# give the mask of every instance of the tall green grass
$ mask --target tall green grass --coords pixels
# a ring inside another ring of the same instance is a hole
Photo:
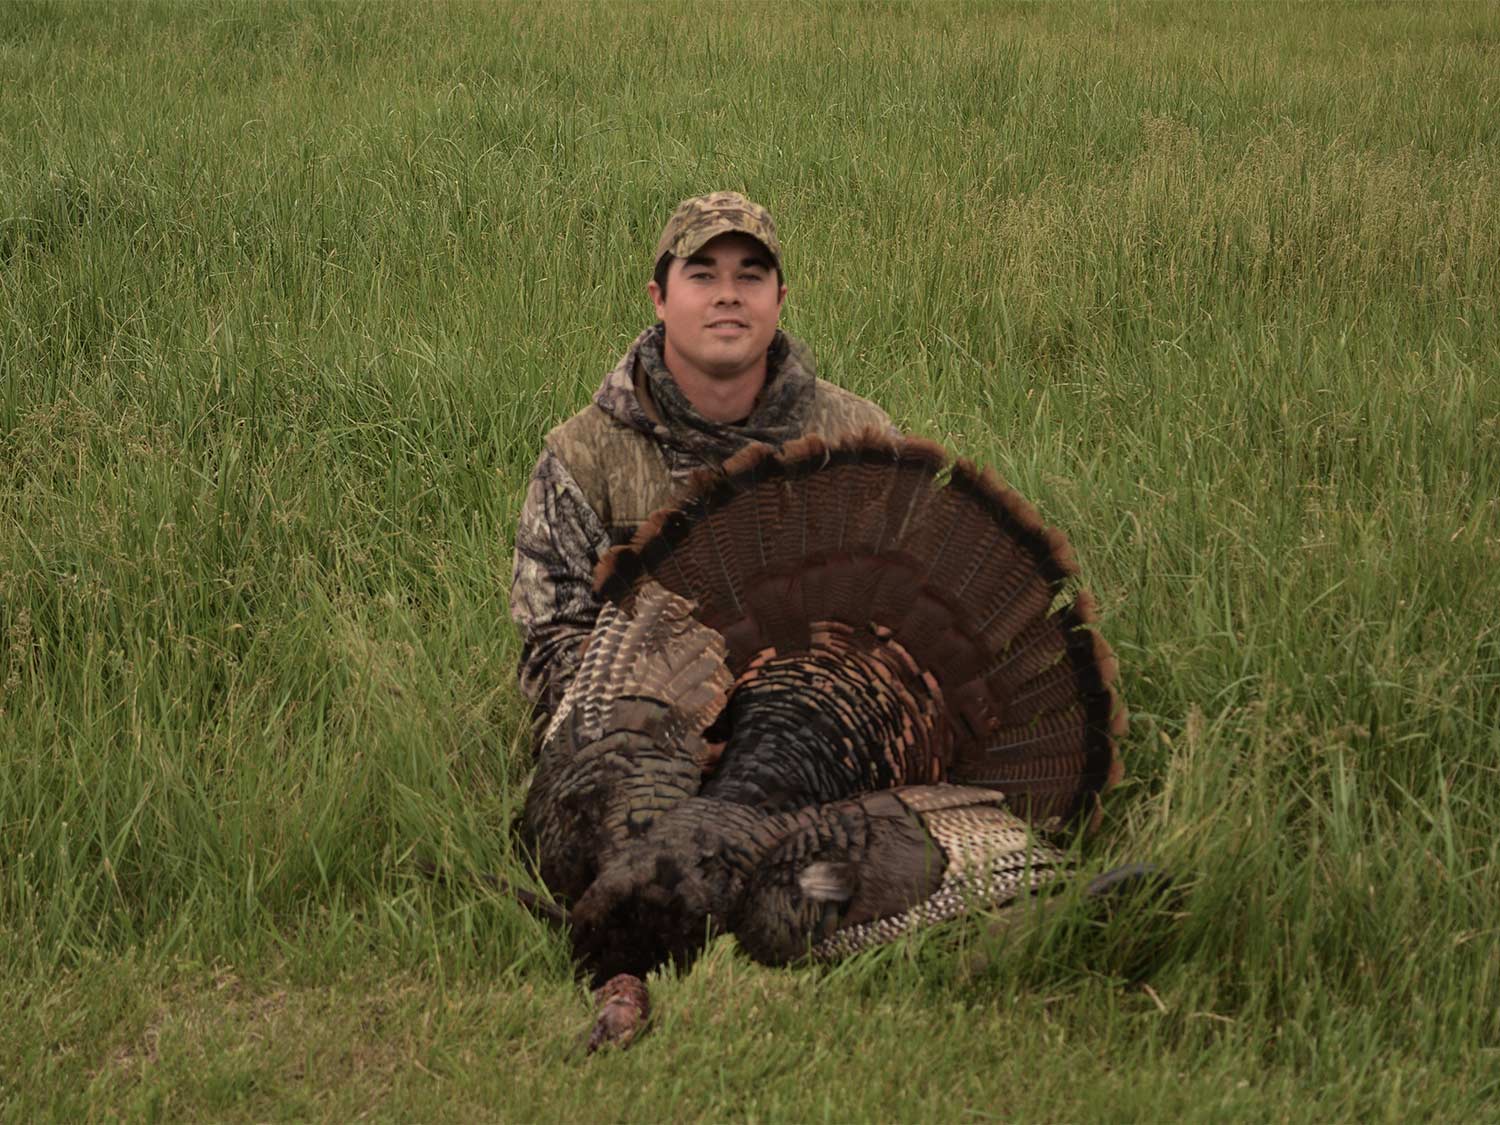
[[[1500,204],[1500,11],[1493,4],[1312,6],[782,4],[736,9],[694,6],[80,5],[0,5],[0,831],[0,972],[12,1009],[0,1032],[0,1109],[6,1116],[688,1118],[1393,1118],[1474,1114],[1500,1098],[1500,843]],[[788,249],[788,328],[815,344],[824,374],[883,403],[899,422],[994,466],[1073,538],[1121,659],[1134,726],[1093,865],[1150,857],[1192,883],[1171,934],[1134,915],[1094,933],[1065,908],[1001,932],[962,926],[823,972],[762,972],[722,946],[688,976],[658,982],[659,1029],[630,1054],[580,1065],[569,1051],[589,1012],[559,938],[464,874],[521,870],[508,828],[530,765],[506,606],[513,518],[545,430],[577,408],[647,316],[648,249],[676,200],[715,187],[741,188],[772,207]],[[437,886],[412,874],[418,852],[457,876]]]

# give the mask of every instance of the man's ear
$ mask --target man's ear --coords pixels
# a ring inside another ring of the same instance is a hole
[[[788,290],[786,284],[781,284],[779,288],[777,302],[779,310],[784,304]]]
[[[663,319],[665,310],[665,300],[660,287],[654,279],[648,283],[647,289],[655,308],[658,319]],[[782,289],[784,295],[785,287]]]

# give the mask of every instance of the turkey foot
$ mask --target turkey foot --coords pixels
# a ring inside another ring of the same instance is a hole
[[[627,1047],[648,1028],[650,1016],[650,1000],[644,981],[636,976],[622,973],[611,978],[602,986],[593,992],[598,1008],[594,1024],[587,1040],[586,1050],[589,1055],[606,1046]]]

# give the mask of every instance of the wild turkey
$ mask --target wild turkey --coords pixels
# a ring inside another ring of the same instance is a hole
[[[1000,905],[1067,867],[1066,854],[1036,836],[1094,821],[1100,793],[1121,775],[1115,744],[1126,720],[1114,688],[1115,658],[1095,630],[1092,599],[1072,585],[1076,570],[1067,541],[994,476],[922,439],[895,440],[873,433],[835,448],[812,436],[782,448],[752,446],[600,562],[595,586],[607,602],[577,675],[548,730],[523,817],[549,890],[568,906],[575,953],[597,982],[693,959],[712,930],[733,932],[750,955],[770,963],[839,955],[979,904]]]

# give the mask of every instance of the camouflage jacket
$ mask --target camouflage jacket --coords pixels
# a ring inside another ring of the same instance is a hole
[[[554,710],[573,675],[600,608],[592,583],[594,567],[608,547],[626,542],[651,514],[676,500],[694,471],[719,467],[728,456],[755,440],[778,445],[812,432],[834,439],[872,428],[893,429],[890,419],[873,403],[815,377],[812,358],[805,345],[778,331],[770,348],[768,382],[749,417],[741,423],[717,424],[699,415],[676,387],[662,360],[663,328],[659,323],[641,334],[604,380],[590,405],[550,432],[532,476],[517,527],[510,607],[523,641],[519,673],[520,687],[544,718]]]

